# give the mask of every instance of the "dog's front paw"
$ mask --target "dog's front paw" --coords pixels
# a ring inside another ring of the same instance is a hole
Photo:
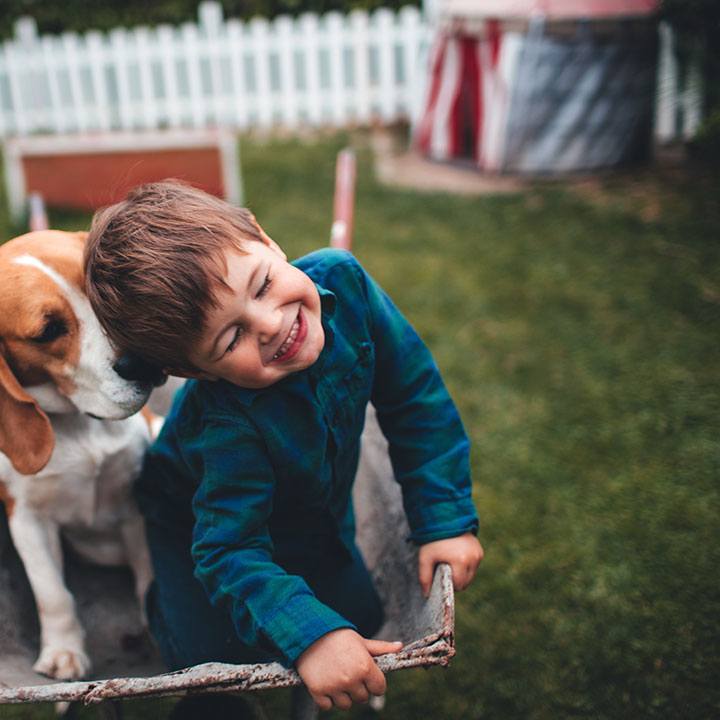
[[[84,651],[80,649],[70,649],[51,646],[46,646],[42,650],[33,668],[38,673],[61,680],[76,680],[86,676],[90,669],[90,660]]]

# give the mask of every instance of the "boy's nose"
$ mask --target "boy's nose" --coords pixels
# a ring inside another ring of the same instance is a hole
[[[283,317],[282,313],[279,309],[274,311],[261,313],[256,319],[256,329],[260,342],[264,344],[273,341],[282,328]]]

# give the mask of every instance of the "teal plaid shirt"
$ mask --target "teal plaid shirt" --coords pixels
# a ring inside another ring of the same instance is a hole
[[[223,381],[188,381],[178,395],[159,437],[149,451],[136,491],[145,517],[172,532],[188,534],[197,575],[213,603],[229,610],[241,641],[293,661],[314,641],[331,630],[353,625],[317,599],[301,576],[304,570],[346,561],[355,539],[351,496],[367,402],[373,402],[389,446],[395,477],[400,484],[413,542],[420,544],[477,530],[478,521],[471,497],[468,439],[431,355],[409,323],[350,253],[326,248],[294,261],[315,283],[320,294],[326,345],[314,365],[262,390],[247,390]]]

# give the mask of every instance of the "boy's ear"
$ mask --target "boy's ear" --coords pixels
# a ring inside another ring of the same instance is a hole
[[[252,221],[260,235],[261,241],[277,253],[282,256],[284,260],[287,260],[287,256],[279,245],[267,235],[256,219],[254,214],[250,213]]]

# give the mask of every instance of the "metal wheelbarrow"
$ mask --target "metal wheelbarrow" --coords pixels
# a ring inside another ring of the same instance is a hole
[[[33,597],[22,564],[13,549],[4,513],[0,512],[0,703],[80,702],[91,704],[112,700],[210,692],[241,692],[303,685],[296,672],[277,663],[235,665],[218,663],[208,663],[165,674],[158,653],[143,639],[143,631],[129,570],[91,566],[73,557],[66,558],[67,585],[76,598],[79,615],[87,634],[88,651],[93,661],[94,675],[88,681],[59,682],[37,675],[31,668],[37,653],[39,631]],[[402,506],[400,489],[393,477],[386,442],[380,430],[373,408],[369,405],[353,499],[356,512],[357,541],[384,605],[386,621],[377,636],[381,638],[402,640],[405,646],[398,652],[375,658],[383,673],[418,666],[447,665],[454,654],[454,599],[450,566],[438,565],[429,597],[424,599],[417,580],[417,551],[407,540],[409,531]],[[351,247],[355,157],[345,150],[338,156],[332,246]],[[293,695],[292,718],[314,718],[317,711],[308,694],[301,691]],[[156,411],[163,412],[162,397],[156,399]]]

